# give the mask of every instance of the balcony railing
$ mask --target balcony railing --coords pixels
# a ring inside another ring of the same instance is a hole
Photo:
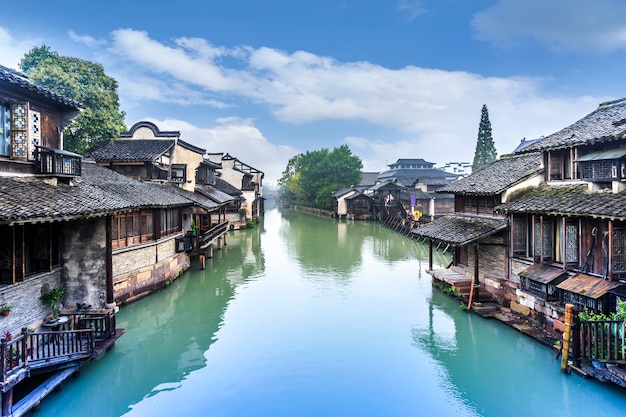
[[[82,156],[77,154],[61,150],[44,147],[37,147],[37,162],[38,160],[39,173],[57,176],[65,176],[76,177],[81,175],[81,166]]]

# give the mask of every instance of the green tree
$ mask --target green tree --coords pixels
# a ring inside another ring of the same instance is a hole
[[[361,159],[351,153],[350,149],[345,144],[330,151],[326,148],[297,155],[290,159],[278,183],[283,191],[283,197],[296,200],[302,203],[326,209],[332,209],[332,192],[339,188],[358,184],[361,178],[362,164]]]
[[[96,145],[108,142],[119,136],[120,132],[127,130],[124,120],[126,112],[120,111],[117,91],[118,85],[116,80],[106,75],[102,66],[92,62],[76,58],[62,56],[48,47],[44,45],[32,49],[20,60],[20,69],[27,74],[32,82],[83,104],[84,109],[64,131],[64,149],[84,155],[86,150]]]
[[[487,106],[483,105],[482,109],[477,141],[472,167],[472,172],[476,172],[480,170],[495,161],[497,157],[497,154],[492,136],[492,130],[489,118]]]

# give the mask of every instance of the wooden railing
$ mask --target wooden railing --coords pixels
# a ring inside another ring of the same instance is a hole
[[[222,221],[224,222],[214,224],[208,229],[203,231],[200,237],[200,247],[204,246],[204,245],[209,243],[213,240],[225,233],[227,229],[228,221]]]
[[[110,339],[115,336],[116,331],[115,314],[114,310],[92,310],[88,311],[61,311],[61,315],[68,318],[57,326],[47,326],[46,330],[33,332],[23,328],[20,334],[14,337],[8,335],[0,339],[0,387],[4,390],[14,385],[16,381],[10,381],[13,376],[18,374],[20,370],[28,368],[49,366],[64,362],[85,359],[90,359],[96,350],[96,343]]]
[[[578,355],[581,360],[593,360],[601,362],[620,364],[626,364],[625,323],[623,320],[611,320],[607,321],[590,321],[580,322],[579,334],[576,338],[578,343]]]

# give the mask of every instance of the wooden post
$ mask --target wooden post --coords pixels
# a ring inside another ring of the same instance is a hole
[[[568,365],[569,353],[571,334],[571,329],[573,322],[572,317],[572,313],[574,306],[571,304],[566,304],[565,321],[565,327],[563,337],[562,357],[561,364],[561,372],[568,372]]]
[[[207,257],[212,258],[213,256],[213,244],[210,244],[207,248]]]
[[[472,275],[471,284],[468,302],[467,309],[468,313],[471,311],[471,307],[474,294],[475,279],[475,275]]]
[[[12,415],[13,397],[13,388],[12,388],[7,391],[3,393],[2,394],[2,415],[3,417]]]
[[[429,270],[431,270],[432,272],[433,266],[433,242],[431,238],[429,241]]]
[[[200,265],[200,269],[203,270],[205,269],[205,255],[201,254],[199,256]]]

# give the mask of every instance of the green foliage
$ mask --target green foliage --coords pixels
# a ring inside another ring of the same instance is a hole
[[[3,305],[5,306],[0,307],[0,312],[5,313],[7,313],[11,311],[11,307],[7,305]]]
[[[84,107],[84,111],[74,118],[73,122],[64,129],[64,148],[69,151],[82,154],[87,150],[97,145],[109,142],[115,138],[119,137],[120,132],[127,130],[124,121],[125,113],[119,110],[119,98],[117,92],[118,85],[116,80],[106,75],[102,66],[82,59],[61,56],[46,45],[31,49],[20,61],[20,68],[28,75],[31,82],[49,89],[62,95],[82,103]]]
[[[492,136],[492,130],[489,118],[487,106],[483,105],[481,112],[481,116],[476,147],[472,167],[472,172],[476,172],[480,170],[495,161],[497,157],[497,154]]]
[[[67,289],[57,288],[53,288],[48,291],[42,293],[40,297],[41,301],[50,306],[52,310],[53,314],[53,318],[57,318],[59,314],[59,309],[61,302],[67,293]]]
[[[283,192],[283,198],[292,201],[297,201],[307,205],[327,209],[332,209],[333,203],[332,192],[338,188],[347,187],[358,184],[361,179],[362,162],[360,158],[352,154],[348,146],[343,145],[330,151],[326,148],[297,155],[290,159],[279,180],[279,184]]]
[[[626,302],[619,299],[617,301],[617,311],[609,314],[608,315],[601,312],[596,312],[585,307],[583,309],[578,315],[579,319],[583,322],[590,321],[611,321],[619,320],[626,321]]]

